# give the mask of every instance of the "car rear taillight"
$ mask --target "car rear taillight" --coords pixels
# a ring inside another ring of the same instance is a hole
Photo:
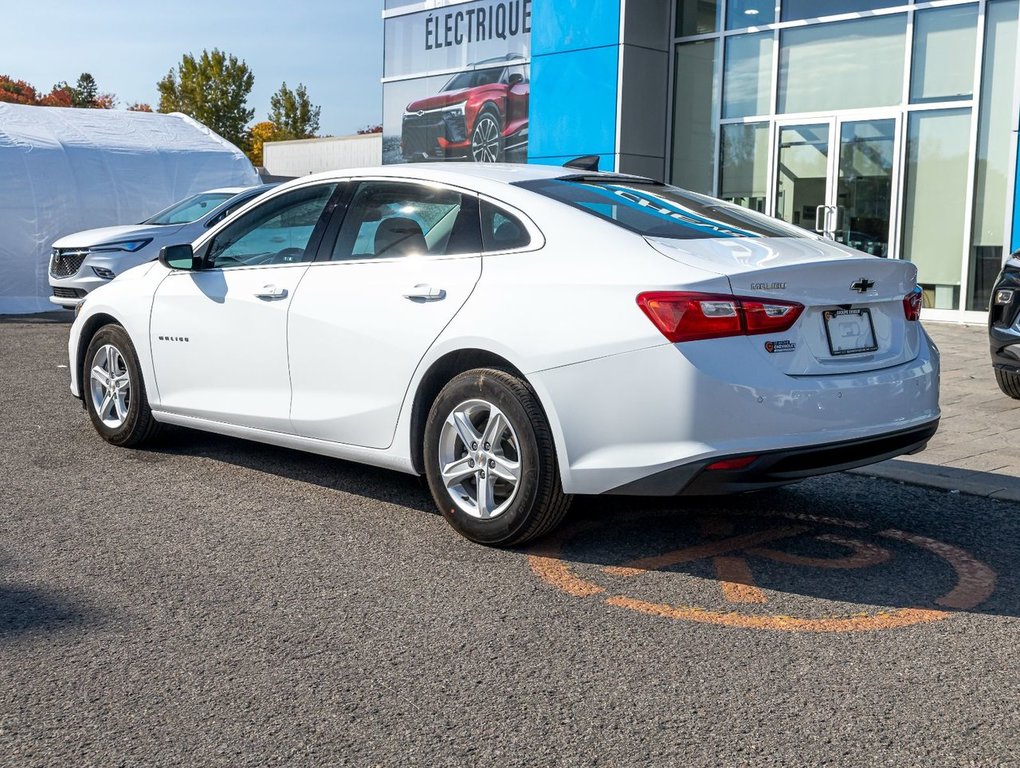
[[[674,343],[732,336],[783,332],[791,328],[805,308],[801,304],[777,300],[688,292],[645,292],[636,297],[638,305],[666,338]]]
[[[915,289],[905,296],[903,300],[903,304],[905,316],[908,321],[919,321],[923,297],[922,289],[918,285]]]

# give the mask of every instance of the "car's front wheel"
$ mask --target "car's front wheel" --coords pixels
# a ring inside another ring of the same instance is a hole
[[[108,442],[123,447],[137,447],[155,438],[160,426],[153,417],[148,402],[136,351],[126,331],[121,326],[112,324],[101,327],[92,338],[85,355],[82,374],[83,393],[88,414],[97,432]]]
[[[471,148],[472,158],[475,162],[486,163],[494,163],[503,161],[503,145],[500,122],[498,115],[494,108],[489,107],[483,110],[476,121],[471,138]]]
[[[523,380],[497,369],[477,369],[460,374],[448,383],[432,405],[425,429],[424,454],[427,478],[434,500],[452,527],[471,541],[494,546],[513,546],[541,536],[555,528],[564,518],[572,498],[562,491],[551,431],[534,392]]]
[[[1001,391],[1008,396],[1014,399],[1020,399],[1020,374],[996,368],[995,375],[997,383]]]

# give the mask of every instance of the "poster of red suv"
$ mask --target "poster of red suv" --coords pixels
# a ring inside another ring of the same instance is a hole
[[[412,101],[406,106],[401,123],[401,156],[406,161],[455,159],[479,162],[502,162],[523,152],[526,158],[528,135],[529,89],[528,65],[523,63],[523,56],[511,54],[501,59],[491,59],[476,63],[472,69],[456,74],[445,83],[437,94]]]
[[[450,4],[438,9],[413,10],[421,6],[395,3],[384,12],[385,39],[384,76],[383,162],[388,163],[430,161],[527,162],[529,127],[531,0],[477,0]]]

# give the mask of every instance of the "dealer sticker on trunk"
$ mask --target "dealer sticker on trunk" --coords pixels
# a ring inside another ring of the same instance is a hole
[[[767,352],[771,353],[792,352],[796,350],[796,344],[790,340],[781,340],[777,341],[771,341],[765,342],[764,346]]]

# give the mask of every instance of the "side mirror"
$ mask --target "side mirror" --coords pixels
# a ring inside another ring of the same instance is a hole
[[[184,244],[182,245],[173,245],[164,247],[159,251],[158,260],[163,266],[173,270],[184,270],[191,271],[198,270],[201,266],[200,262],[195,256],[191,244]]]
[[[508,83],[510,87],[513,87],[520,84],[524,82],[524,76],[519,73],[514,73],[509,76]]]

